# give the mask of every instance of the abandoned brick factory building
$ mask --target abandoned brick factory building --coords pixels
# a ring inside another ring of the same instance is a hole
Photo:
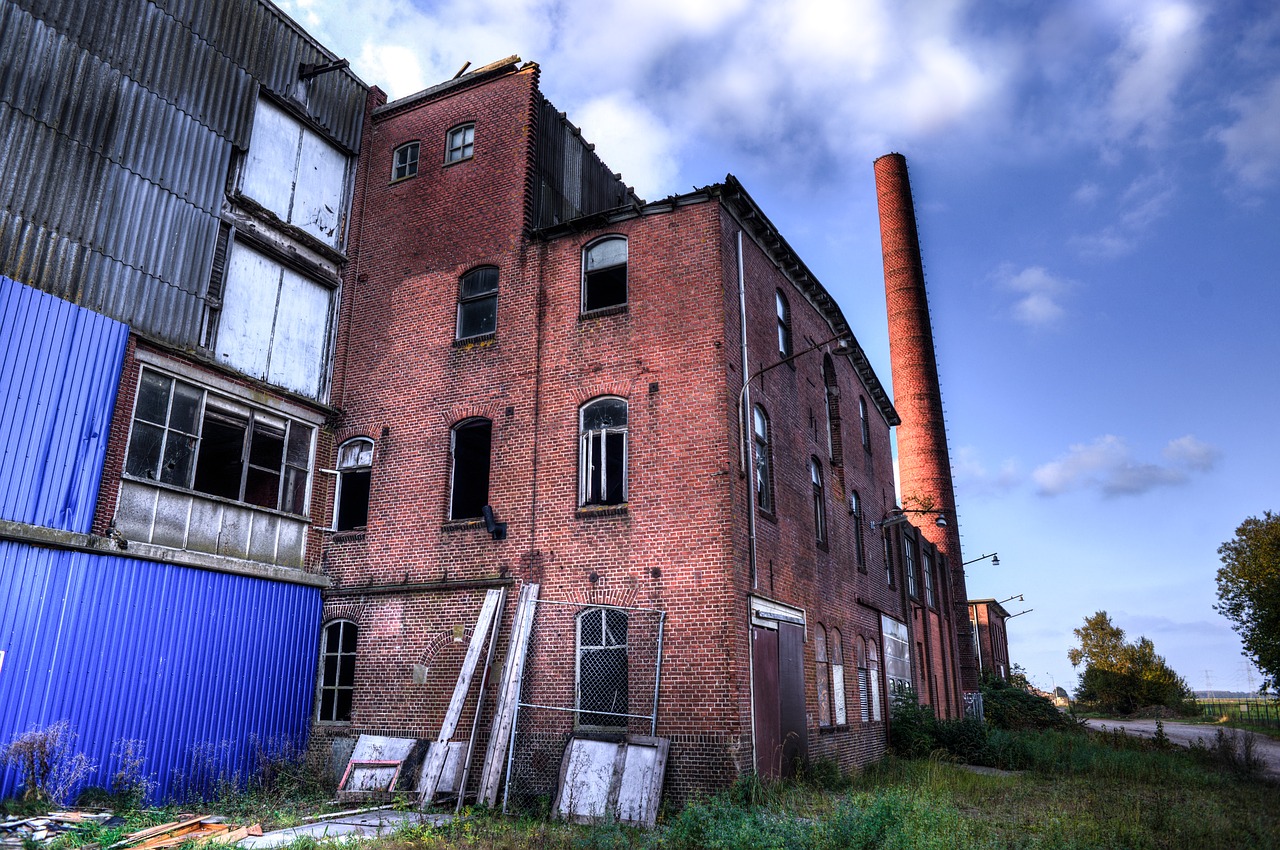
[[[162,797],[212,769],[228,776],[251,767],[254,746],[305,745],[338,769],[405,758],[358,748],[357,740],[432,741],[430,789],[531,798],[555,794],[566,750],[577,740],[655,748],[673,797],[726,785],[742,774],[788,775],[800,760],[830,759],[848,770],[885,752],[890,694],[908,687],[944,716],[959,716],[978,675],[906,161],[896,154],[876,160],[896,404],[870,366],[840,308],[735,178],[651,203],[637,197],[539,91],[539,67],[512,57],[391,103],[267,2],[236,0],[237,19],[195,5],[129,0],[133,42],[92,6],[1,1],[0,127],[9,139],[0,167],[45,157],[36,178],[0,186],[0,315],[6,498],[0,509],[0,703],[21,708],[0,719],[0,738],[68,719],[109,777],[116,740],[142,739]],[[895,489],[891,437],[897,427],[902,492]],[[16,788],[12,769],[0,776],[0,795]]]

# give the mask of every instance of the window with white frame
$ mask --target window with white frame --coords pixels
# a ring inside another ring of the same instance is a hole
[[[763,407],[756,405],[753,411],[753,439],[755,454],[754,483],[758,509],[767,513],[773,513],[772,492],[772,470],[769,422]]]
[[[915,542],[908,536],[904,535],[902,542],[903,555],[908,595],[913,598],[918,597],[915,551]]]
[[[628,618],[626,612],[617,608],[599,607],[587,609],[577,616],[577,628],[576,725],[599,728],[625,728],[627,724],[628,702],[628,660],[627,656]]]
[[[484,418],[473,418],[461,422],[452,429],[451,439],[452,457],[451,498],[450,518],[454,520],[476,519],[483,516],[483,507],[489,503],[492,422]]]
[[[396,181],[417,175],[420,147],[419,142],[415,141],[400,146],[394,151],[392,180]]]
[[[847,724],[847,714],[843,650],[841,633],[838,628],[833,628],[831,632],[831,654],[830,658],[831,688],[833,699],[833,716],[834,724],[838,726]]]
[[[925,601],[930,607],[936,604],[935,600],[933,566],[933,560],[929,553],[922,548],[921,557],[921,567],[925,597]]]
[[[815,535],[815,541],[820,545],[825,545],[827,541],[827,531],[823,477],[820,463],[816,457],[811,457],[810,464],[813,515]]]
[[[868,664],[868,677],[870,685],[871,720],[878,723],[882,718],[880,675],[877,647],[873,640],[869,640],[867,644]]]
[[[474,133],[475,129],[473,123],[467,123],[456,127],[449,131],[447,139],[446,162],[451,163],[471,158],[474,153]]]
[[[580,409],[580,504],[584,506],[601,505],[618,505],[627,502],[627,461],[628,405],[625,399],[614,397],[603,397],[587,403]]]
[[[337,489],[335,503],[334,529],[338,531],[353,530],[367,525],[374,444],[370,438],[358,437],[346,441],[339,447],[337,467]]]
[[[461,278],[460,283],[456,335],[458,341],[496,333],[499,272],[495,266],[485,266],[471,270]]]
[[[144,369],[140,378],[125,466],[125,475],[262,507],[300,515],[305,514],[314,430],[310,425],[228,398],[151,369]]]
[[[781,290],[776,290],[775,295],[775,300],[777,327],[777,343],[779,356],[783,358],[789,357],[792,353],[792,342],[791,319],[789,305]]]
[[[317,711],[317,720],[321,722],[347,722],[351,720],[355,675],[357,636],[357,625],[349,620],[336,620],[326,625],[323,634],[322,658]]]
[[[815,672],[815,681],[818,704],[818,723],[820,727],[827,727],[832,725],[832,715],[829,691],[829,664],[827,650],[827,635],[822,623],[817,623],[814,630]]]
[[[910,637],[907,624],[882,614],[882,634],[884,645],[885,667],[885,675],[893,694],[912,687],[912,680],[910,654]]]
[[[582,265],[582,309],[584,313],[607,308],[625,305],[628,299],[628,240],[621,236],[608,236],[593,242],[584,249]]]

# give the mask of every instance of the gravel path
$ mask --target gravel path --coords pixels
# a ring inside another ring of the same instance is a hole
[[[1165,735],[1173,742],[1184,746],[1201,739],[1207,745],[1211,745],[1215,739],[1218,727],[1204,724],[1193,724],[1162,720]],[[1254,752],[1264,763],[1263,774],[1269,779],[1280,780],[1280,741],[1261,735],[1254,735]],[[1128,733],[1152,738],[1156,732],[1156,720],[1131,720],[1089,719],[1085,722],[1091,728],[1099,730],[1122,729]],[[1233,730],[1227,729],[1228,735]],[[1240,730],[1239,735],[1246,734]]]

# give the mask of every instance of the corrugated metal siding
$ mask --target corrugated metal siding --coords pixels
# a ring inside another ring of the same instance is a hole
[[[79,736],[78,747],[99,765],[87,784],[107,785],[118,763],[111,753],[117,740],[145,740],[145,772],[159,783],[156,799],[164,798],[183,777],[190,781],[202,768],[197,752],[216,752],[219,769],[229,776],[252,773],[255,745],[305,745],[311,712],[321,611],[319,591],[315,588],[116,557],[46,549],[0,540],[0,649],[6,652],[0,679],[0,743],[28,730],[68,719]],[[19,789],[17,772],[10,768],[0,776],[0,798]]]
[[[349,152],[358,149],[366,89],[352,74],[338,71],[296,84],[299,62],[327,62],[331,56],[271,6],[255,0],[193,0],[93,2],[86,0],[0,0],[0,272],[135,326],[137,330],[182,347],[199,345],[208,278],[233,148],[248,147],[260,85],[296,103],[301,96],[312,119]]]
[[[545,98],[541,103],[537,135],[536,172],[534,176],[533,228],[548,227],[581,217],[620,207],[632,202],[639,203],[622,180],[613,173],[581,136],[578,130]]]
[[[85,533],[90,532],[128,335],[128,326],[0,276],[0,399],[0,511],[2,519]]]

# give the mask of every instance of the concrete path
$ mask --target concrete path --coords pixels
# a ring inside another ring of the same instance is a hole
[[[1214,744],[1219,727],[1225,729],[1228,736],[1233,732],[1241,736],[1246,735],[1244,731],[1211,725],[1183,723],[1178,721],[1162,720],[1163,728],[1166,736],[1174,743],[1185,746],[1201,739],[1206,746]],[[1280,781],[1280,741],[1256,733],[1253,737],[1254,752],[1264,763],[1263,775],[1270,779]],[[1126,733],[1147,737],[1155,737],[1157,721],[1145,719],[1135,720],[1089,719],[1085,721],[1090,728],[1100,730],[1123,729]]]
[[[356,811],[337,814],[327,819],[246,838],[237,845],[241,848],[272,848],[288,844],[301,836],[310,836],[317,839],[351,837],[375,837],[388,834],[404,823],[428,823],[438,826],[454,818],[452,814],[430,814],[417,811],[406,811],[387,808],[370,811]]]

